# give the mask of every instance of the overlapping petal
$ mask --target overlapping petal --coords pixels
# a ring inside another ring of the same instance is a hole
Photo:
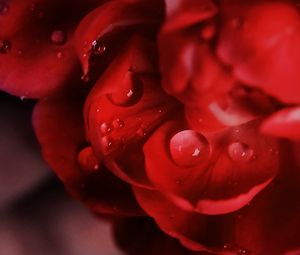
[[[300,93],[299,86],[300,76],[298,70],[300,59],[299,43],[300,37],[299,28],[300,22],[300,18],[297,1],[243,1],[229,0],[222,2],[221,8],[222,18],[221,32],[218,40],[217,51],[219,57],[226,63],[233,67],[233,71],[236,77],[245,83],[258,88],[286,103],[299,103]]]
[[[273,139],[259,134],[258,129],[260,122],[254,121],[220,132],[202,134],[191,130],[180,120],[166,122],[149,138],[144,147],[147,174],[156,187],[171,198],[176,204],[187,210],[196,211],[207,214],[221,214],[231,212],[239,209],[251,201],[256,194],[269,184],[276,175],[279,167],[279,148],[277,142]]]
[[[93,161],[94,156],[90,154],[92,151],[86,148],[87,144],[85,140],[82,110],[82,97],[75,96],[73,97],[69,94],[69,98],[53,98],[39,101],[35,109],[33,117],[33,121],[36,134],[41,145],[44,158],[63,182],[70,193],[89,207],[95,212],[99,213],[103,213],[127,215],[140,215],[142,213],[133,196],[130,186],[113,176],[102,164],[102,162]],[[94,169],[91,169],[91,164],[93,164]]]
[[[78,0],[74,1],[68,0],[63,1],[55,0],[26,0],[22,1],[16,0],[2,2],[4,12],[0,14],[0,23],[2,24],[0,30],[0,89],[20,97],[37,98],[45,97],[58,92],[64,87],[68,85],[68,81],[74,77],[74,73],[79,67],[75,52],[73,48],[73,32],[79,21],[95,3]]]
[[[144,158],[142,148],[144,142],[158,125],[168,116],[173,109],[175,104],[173,99],[166,95],[160,87],[160,81],[154,68],[148,53],[151,53],[151,47],[145,47],[150,43],[140,37],[134,37],[130,42],[121,55],[117,57],[97,83],[90,94],[85,105],[85,118],[88,138],[91,142],[96,153],[100,160],[104,160],[107,166],[119,177],[135,185],[152,186],[149,181],[144,170]]]

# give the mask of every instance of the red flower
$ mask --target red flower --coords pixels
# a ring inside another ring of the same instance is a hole
[[[44,157],[63,182],[71,194],[83,202],[95,213],[131,216],[149,215],[166,234],[176,238],[187,248],[194,251],[205,251],[217,254],[298,254],[300,242],[297,232],[300,226],[300,189],[299,129],[300,77],[298,67],[300,63],[299,39],[300,25],[299,3],[295,0],[282,1],[192,0],[154,0],[77,1],[71,4],[67,1],[45,1],[38,1],[39,12],[27,10],[29,3],[14,1],[7,5],[8,11],[0,17],[8,26],[0,29],[1,41],[0,72],[1,88],[15,95],[40,98],[34,112],[33,121],[35,130],[42,147]],[[84,72],[81,78],[76,68],[77,58],[81,63]],[[24,21],[24,15],[29,11],[31,15]],[[58,12],[58,21],[52,16]],[[181,254],[189,254],[183,248]]]

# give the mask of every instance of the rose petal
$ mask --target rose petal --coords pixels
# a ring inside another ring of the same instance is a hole
[[[290,152],[290,146],[284,149],[286,153],[285,158],[282,162],[281,172],[278,178],[266,189],[258,196],[244,209],[240,213],[236,225],[236,232],[237,242],[243,247],[258,254],[299,254],[296,252],[300,247],[300,243],[298,231],[300,226],[300,204],[299,199],[300,189],[299,180],[300,182],[299,168],[294,164],[295,160]]]
[[[119,247],[127,253],[125,254],[134,255],[138,255],[142,254],[147,255],[162,255],[166,254],[179,255],[208,255],[208,253],[200,252],[195,252],[187,249],[182,246],[177,240],[170,237],[162,232],[150,218],[125,218],[127,219],[118,220],[114,225],[114,235],[116,240]]]
[[[147,187],[152,186],[149,181],[144,170],[144,158],[142,150],[142,145],[144,141],[153,131],[167,116],[174,107],[174,101],[164,93],[160,87],[160,82],[156,75],[152,70],[148,55],[143,50],[148,41],[135,36],[130,42],[123,53],[119,56],[115,60],[99,80],[87,100],[85,106],[85,117],[87,134],[99,159],[104,161],[110,170],[120,178],[132,184]]]
[[[13,0],[8,2],[8,12],[0,16],[0,21],[3,25],[0,29],[0,43],[1,47],[0,60],[0,89],[4,90],[10,93],[18,96],[34,98],[44,97],[57,92],[67,85],[66,81],[71,78],[70,75],[78,68],[78,64],[75,53],[73,49],[73,31],[76,24],[86,12],[90,5],[81,1],[74,2],[74,1],[27,0],[21,1]]]
[[[233,242],[234,235],[232,225],[234,223],[232,215],[212,217],[199,214],[198,213],[188,212],[177,207],[164,197],[159,192],[134,188],[135,195],[139,203],[149,216],[153,217],[160,228],[168,235],[178,239],[186,247],[195,251],[207,251],[216,252],[222,249],[224,244]],[[226,251],[219,254],[233,254]]]
[[[217,49],[218,56],[226,63],[232,65],[235,75],[242,81],[254,87],[260,88],[265,92],[287,103],[299,103],[300,93],[299,85],[300,77],[298,70],[300,62],[300,52],[298,47],[300,40],[299,32],[300,24],[300,19],[297,1],[244,1],[228,0],[222,2],[222,20],[221,33],[218,44]]]
[[[263,132],[269,135],[298,140],[300,139],[300,107],[294,107],[292,108],[286,108],[272,115],[266,120],[263,123],[261,128]]]
[[[82,65],[84,74],[87,75],[89,71],[89,59],[93,51],[93,44],[101,44],[101,39],[107,34],[119,28],[139,25],[144,24],[152,24],[160,21],[162,14],[158,11],[162,9],[161,2],[157,0],[153,1],[119,0],[114,1],[110,1],[100,6],[94,10],[82,20],[76,31],[76,50]],[[110,45],[103,45],[102,53]]]
[[[81,162],[88,162],[85,160],[78,162],[78,154],[84,147],[86,143],[84,135],[83,124],[83,118],[81,114],[82,98],[78,97],[72,97],[71,92],[67,98],[53,98],[46,100],[40,100],[34,110],[33,121],[34,126],[38,139],[41,144],[44,158],[63,182],[70,193],[83,202],[95,212],[128,215],[140,215],[141,211],[134,198],[130,187],[115,177],[103,167],[92,173],[80,167],[85,165]]]
[[[278,146],[275,140],[258,134],[258,126],[260,122],[255,121],[220,132],[200,134],[190,129],[180,119],[176,121],[169,121],[162,125],[149,139],[144,146],[147,173],[153,184],[166,194],[178,205],[187,210],[193,210],[207,214],[220,214],[234,211],[244,206],[272,180],[277,173],[279,156]],[[171,143],[175,138],[177,144]],[[187,137],[181,136],[188,133]]]

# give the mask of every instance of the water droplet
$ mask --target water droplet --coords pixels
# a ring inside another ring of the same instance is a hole
[[[0,15],[4,15],[8,13],[9,9],[9,7],[6,1],[0,1]]]
[[[18,50],[18,52],[17,52],[19,56],[23,55],[23,51],[22,50]]]
[[[201,33],[201,38],[205,40],[211,40],[214,36],[216,32],[216,30],[214,24],[207,24],[207,25],[203,27],[200,33]]]
[[[8,53],[11,48],[11,43],[7,40],[0,40],[0,52],[1,54],[5,54]]]
[[[254,151],[250,148],[247,144],[239,142],[234,142],[229,145],[227,150],[228,152],[229,157],[234,161],[247,161],[253,158]]]
[[[112,127],[107,123],[105,122],[100,125],[100,130],[102,134],[103,135],[107,135],[111,133],[112,131]]]
[[[207,161],[210,155],[210,147],[208,142],[206,138],[202,135],[192,130],[185,130],[175,134],[170,141],[170,152],[173,160],[177,165],[185,167],[192,167],[196,165]]]
[[[66,39],[66,35],[64,31],[60,30],[56,30],[52,32],[51,37],[51,41],[55,44],[60,45],[64,43],[65,43]]]
[[[137,78],[135,74],[131,72],[127,72],[127,73],[123,81],[122,80],[123,86],[120,86],[118,90],[112,93],[107,95],[108,99],[114,104],[120,106],[131,106],[137,103],[141,98],[143,94],[143,85],[141,81]]]
[[[114,120],[113,120],[112,124],[114,128],[123,128],[125,125],[124,121],[118,118]]]
[[[20,99],[21,101],[25,101],[26,100],[26,96],[21,96]]]
[[[88,74],[85,74],[81,76],[81,80],[86,83],[89,82],[90,78]]]
[[[242,28],[244,24],[244,20],[240,17],[237,17],[231,20],[231,24],[233,28],[238,29]]]
[[[90,146],[81,150],[78,155],[78,161],[79,165],[82,169],[83,170],[89,172],[94,172],[98,170],[99,170],[100,166],[98,161],[94,154],[93,150]]]
[[[106,136],[102,138],[101,141],[102,146],[105,151],[107,152],[111,150],[113,146],[113,141],[108,137]]]
[[[239,249],[238,252],[240,254],[247,254],[248,253],[247,250],[243,249]]]
[[[97,107],[96,112],[99,113],[100,111],[99,107],[98,109]]]
[[[63,57],[63,53],[60,51],[56,53],[58,54],[56,55],[58,59],[61,59]]]
[[[106,47],[103,42],[96,40],[94,40],[91,45],[92,45],[92,48],[91,49],[93,54],[97,55],[101,55],[102,54],[106,51]]]
[[[143,137],[147,135],[147,132],[145,128],[143,127],[142,127],[138,129],[136,133],[138,136]]]

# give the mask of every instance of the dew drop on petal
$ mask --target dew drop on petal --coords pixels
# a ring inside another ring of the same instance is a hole
[[[78,155],[78,163],[82,170],[89,172],[94,172],[98,170],[99,170],[100,166],[98,161],[94,154],[94,153],[91,147],[90,146],[81,150]]]
[[[58,53],[57,51],[56,57],[57,55],[57,59],[61,59],[63,56],[63,54],[60,50]]]
[[[55,44],[60,45],[64,43],[65,43],[66,39],[66,35],[64,31],[60,30],[56,30],[52,32],[51,37],[51,41]]]
[[[254,151],[250,148],[247,144],[239,142],[234,142],[229,145],[227,149],[229,157],[234,161],[248,161],[253,158]]]
[[[244,20],[240,17],[237,17],[231,20],[231,24],[233,28],[238,29],[242,28],[244,24]]]
[[[136,77],[134,75],[132,72],[128,72],[125,76],[123,81],[121,81],[125,84],[116,91],[107,95],[108,99],[114,104],[120,106],[131,106],[137,103],[142,98],[143,92],[143,86],[141,81]]]
[[[11,43],[7,40],[0,40],[0,52],[1,54],[5,54],[8,53],[11,48]]]
[[[100,126],[100,130],[102,134],[103,135],[107,135],[111,133],[112,132],[112,128],[111,125],[105,122],[103,122],[103,124],[102,122]]]
[[[92,48],[91,49],[93,54],[97,55],[101,55],[102,54],[106,51],[106,47],[104,43],[98,40],[94,40],[92,43],[91,47],[92,45]]]
[[[81,76],[81,80],[86,83],[88,83],[90,79],[89,75],[86,74],[85,76],[85,74]]]
[[[101,141],[102,148],[103,148],[105,152],[109,152],[113,147],[114,143],[113,142],[109,137],[106,136],[102,138]]]
[[[9,9],[9,6],[7,2],[5,1],[0,1],[0,15],[4,15],[8,13]]]
[[[185,130],[177,133],[171,138],[170,143],[170,150],[171,156],[174,162],[178,165],[184,167],[192,167],[201,163],[205,162],[209,159],[210,153],[210,148],[209,144],[207,140],[203,135],[192,130]]]

